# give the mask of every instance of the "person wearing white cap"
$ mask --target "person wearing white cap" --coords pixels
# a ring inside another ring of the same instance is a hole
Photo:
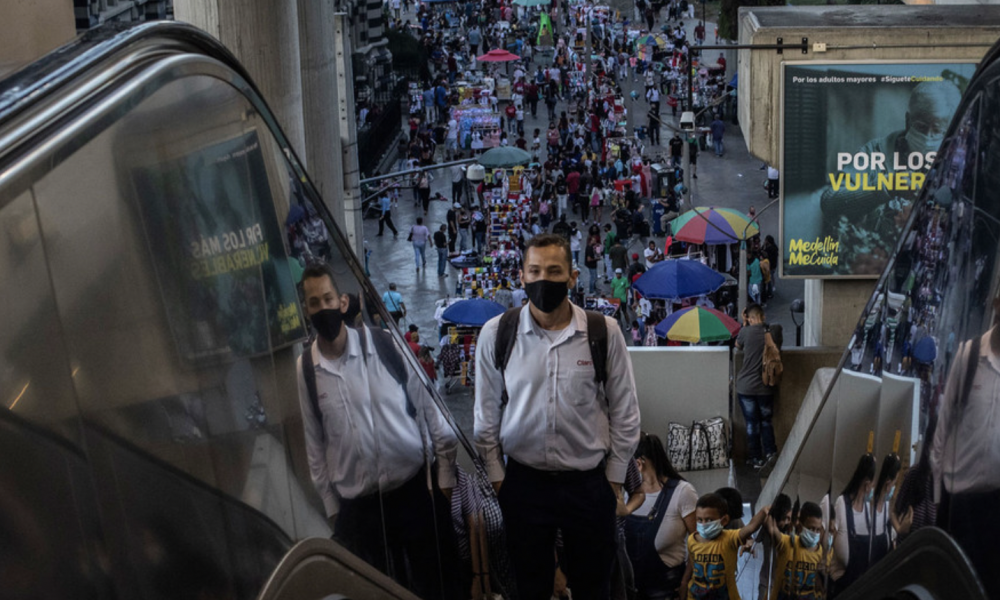
[[[629,285],[629,280],[625,277],[621,268],[615,268],[615,277],[611,280],[612,296],[621,301],[622,305],[626,304]]]

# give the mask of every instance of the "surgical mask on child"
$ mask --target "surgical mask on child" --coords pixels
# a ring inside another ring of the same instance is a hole
[[[820,534],[807,529],[804,529],[801,534],[800,537],[803,548],[812,548],[816,546],[820,539]]]
[[[703,539],[712,540],[719,536],[723,530],[723,526],[720,519],[706,523],[697,523],[697,532]]]

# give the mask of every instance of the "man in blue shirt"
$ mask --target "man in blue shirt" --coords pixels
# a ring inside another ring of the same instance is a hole
[[[725,125],[717,112],[714,121],[710,124],[710,128],[712,136],[714,149],[717,156],[720,157],[724,154],[723,139],[725,131]]]
[[[384,227],[387,225],[393,233],[395,238],[398,238],[398,231],[392,221],[391,216],[392,200],[387,191],[381,196],[379,200],[381,212],[379,219],[379,230],[377,236],[383,236]]]
[[[448,90],[445,86],[443,81],[439,82],[435,91],[435,98],[437,109],[437,119],[439,123],[446,119],[448,102],[447,101]]]
[[[392,317],[398,326],[400,319],[406,315],[406,308],[400,293],[397,290],[396,283],[390,283],[389,287],[389,291],[385,292],[382,297],[383,302]]]

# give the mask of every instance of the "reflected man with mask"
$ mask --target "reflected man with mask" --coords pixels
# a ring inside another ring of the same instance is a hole
[[[449,522],[447,497],[454,486],[457,437],[434,407],[419,378],[411,375],[389,334],[366,327],[354,328],[344,321],[349,308],[349,296],[339,291],[330,268],[321,264],[307,267],[302,278],[308,316],[319,336],[298,360],[297,372],[310,476],[320,495],[337,542],[424,597],[453,597],[443,586],[439,574],[454,572],[453,540],[447,534]],[[437,538],[441,543],[436,553],[432,545]]]
[[[983,335],[961,344],[950,370],[939,406],[937,426],[932,435],[931,464],[935,487],[935,499],[939,501],[937,512],[937,525],[949,532],[962,547],[985,586],[989,598],[1000,598],[1000,547],[997,543],[995,522],[993,515],[1000,504],[1000,362],[1000,295],[993,298],[993,326]]]
[[[575,599],[606,598],[616,549],[616,507],[628,464],[639,438],[639,412],[633,374],[623,335],[614,320],[601,316],[592,317],[569,301],[568,291],[576,286],[579,272],[572,269],[570,246],[565,237],[541,233],[526,244],[521,278],[529,301],[527,306],[488,321],[479,337],[476,361],[475,441],[497,493],[505,522],[508,546],[520,597],[524,600],[548,600],[553,594],[556,531],[561,531],[564,544],[561,566]],[[600,340],[600,319],[606,326],[606,380],[599,385],[589,339]],[[509,357],[502,371],[497,362],[497,338],[509,340]]]
[[[923,179],[931,165],[961,98],[961,93],[955,85],[947,81],[927,81],[914,86],[908,102],[904,129],[893,131],[882,137],[870,140],[856,152],[870,157],[881,155],[880,168],[862,172],[852,169],[853,163],[843,168],[843,172],[850,178],[852,190],[843,180],[836,190],[830,186],[823,192],[820,205],[830,234],[840,241],[840,264],[854,274],[879,274],[909,215],[913,200],[919,195]],[[879,175],[897,183],[893,175],[903,170],[911,174],[898,188],[892,189],[879,185]],[[852,185],[859,176],[864,178],[859,185]],[[915,153],[922,157],[911,157]]]

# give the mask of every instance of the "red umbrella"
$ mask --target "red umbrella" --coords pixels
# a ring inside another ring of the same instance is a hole
[[[520,59],[520,57],[504,49],[494,49],[485,54],[477,57],[477,60],[483,62],[506,62]]]

